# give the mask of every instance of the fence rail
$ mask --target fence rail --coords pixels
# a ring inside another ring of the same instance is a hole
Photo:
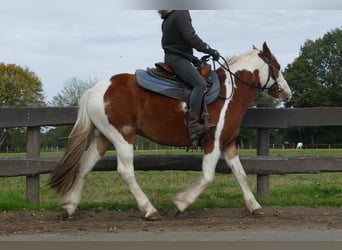
[[[342,156],[328,156],[286,157],[274,156],[276,157],[262,156],[256,156],[252,157],[240,157],[245,170],[249,174],[265,174],[269,175],[276,174],[280,175],[289,174],[316,173],[327,172],[342,172]],[[202,155],[139,155],[134,157],[135,170],[140,171],[166,171],[170,170],[185,171],[201,171],[201,167]],[[10,158],[0,160],[0,177],[6,177],[38,175],[50,173],[60,158],[24,158],[22,159]],[[94,171],[110,171],[117,170],[116,156],[105,156],[94,166]],[[220,159],[216,167],[216,173],[231,173],[224,160]]]
[[[242,157],[241,161],[247,173],[257,174],[257,194],[259,198],[268,199],[269,195],[269,175],[276,174],[335,172],[342,172],[342,156],[317,157],[269,157],[269,128],[282,128],[312,126],[342,126],[342,107],[334,107],[332,108],[311,108],[289,109],[255,108],[249,108],[242,123],[243,128],[257,128],[257,157]],[[26,159],[0,159],[0,177],[19,176],[26,176],[26,199],[33,204],[39,204],[40,180],[40,174],[49,173],[58,160],[57,158],[40,158],[40,126],[47,126],[71,125],[76,121],[77,107],[60,108],[44,107],[27,107],[21,108],[1,107],[0,112],[0,128],[27,127],[27,146]],[[167,170],[184,170],[201,171],[201,155],[156,155],[152,156],[135,156],[135,169],[143,171],[154,170],[162,171]],[[107,171],[116,169],[116,157],[105,157],[95,166],[94,171]],[[230,173],[223,160],[219,160],[216,171],[223,173]]]
[[[316,107],[314,108],[301,108],[285,109],[263,108],[249,108],[247,111],[242,123],[242,127],[247,128],[285,128],[303,126],[342,126],[342,107]],[[6,107],[0,107],[0,128],[21,127],[53,126],[68,125],[75,123],[77,112],[77,107],[24,107],[20,108]]]

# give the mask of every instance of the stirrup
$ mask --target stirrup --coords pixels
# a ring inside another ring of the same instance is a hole
[[[209,116],[210,116],[207,106],[205,102],[203,102],[203,111],[201,115],[203,122],[204,120],[204,125],[207,132],[211,129],[217,126],[215,125],[217,124],[213,124],[209,123]]]
[[[199,143],[199,138],[197,135],[196,137],[191,139],[190,137],[191,143],[192,145],[191,146],[192,148],[196,148],[200,146]]]

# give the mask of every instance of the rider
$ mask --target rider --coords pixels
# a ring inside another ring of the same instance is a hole
[[[165,63],[172,67],[176,75],[191,86],[193,87],[190,97],[189,104],[190,107],[187,113],[187,122],[189,137],[195,147],[198,142],[198,139],[205,130],[205,126],[200,123],[200,117],[204,93],[206,86],[206,81],[201,76],[194,66],[199,66],[200,62],[193,54],[193,49],[196,49],[197,51],[209,54],[216,62],[220,57],[219,51],[213,49],[207,44],[199,38],[194,29],[191,22],[191,17],[188,10],[159,10],[158,12],[163,20],[162,27],[162,38],[161,43],[165,54],[164,59]]]

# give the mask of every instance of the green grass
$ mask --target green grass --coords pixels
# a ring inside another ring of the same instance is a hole
[[[263,206],[319,206],[342,206],[342,173],[323,173],[319,174],[283,175],[285,176],[271,175],[270,180],[270,199],[266,201],[260,201]],[[100,207],[117,210],[137,209],[136,202],[121,178],[116,172],[93,172],[88,176],[79,209],[92,209]],[[165,171],[161,172],[155,171],[137,171],[136,175],[138,182],[156,207],[159,209],[172,210],[172,197],[190,186],[201,176],[201,172],[181,171]],[[41,191],[40,195],[41,205],[36,207],[29,204],[25,200],[25,177],[18,177],[0,178],[0,210],[15,210],[26,209],[53,210],[58,209],[58,198],[54,192],[45,186],[48,176],[41,174]],[[216,174],[214,183],[209,187],[189,209],[194,210],[216,207],[244,207],[244,201],[237,183],[232,175],[222,174]],[[326,155],[342,155],[342,149],[323,150],[271,150],[270,155],[295,156]],[[256,175],[249,175],[248,180],[252,190],[256,190]],[[256,150],[241,150],[239,155],[244,156],[256,155]],[[58,157],[62,154],[41,153],[45,157]],[[0,157],[24,157],[24,155],[0,155]],[[154,153],[173,153],[169,151],[159,152]]]

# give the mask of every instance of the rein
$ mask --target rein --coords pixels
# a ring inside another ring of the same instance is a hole
[[[275,90],[276,92],[280,92],[279,86],[274,74],[272,67],[272,61],[270,60],[268,60],[267,64],[269,69],[268,74],[268,78],[265,85],[263,87],[259,86],[256,86],[244,80],[239,77],[233,72],[231,71],[227,62],[224,57],[220,56],[220,57],[224,62],[224,64],[223,64],[218,61],[217,62],[222,68],[229,72],[232,84],[233,84],[233,77],[234,77],[244,84],[252,88],[257,89],[261,92],[262,92],[265,90]],[[225,97],[219,96],[220,99],[226,99],[224,100],[230,99],[233,95],[234,91],[234,87],[233,90],[230,96],[229,97]],[[271,78],[272,77],[275,81],[271,86],[267,87],[268,84]],[[215,68],[215,62],[214,64],[214,70]]]

